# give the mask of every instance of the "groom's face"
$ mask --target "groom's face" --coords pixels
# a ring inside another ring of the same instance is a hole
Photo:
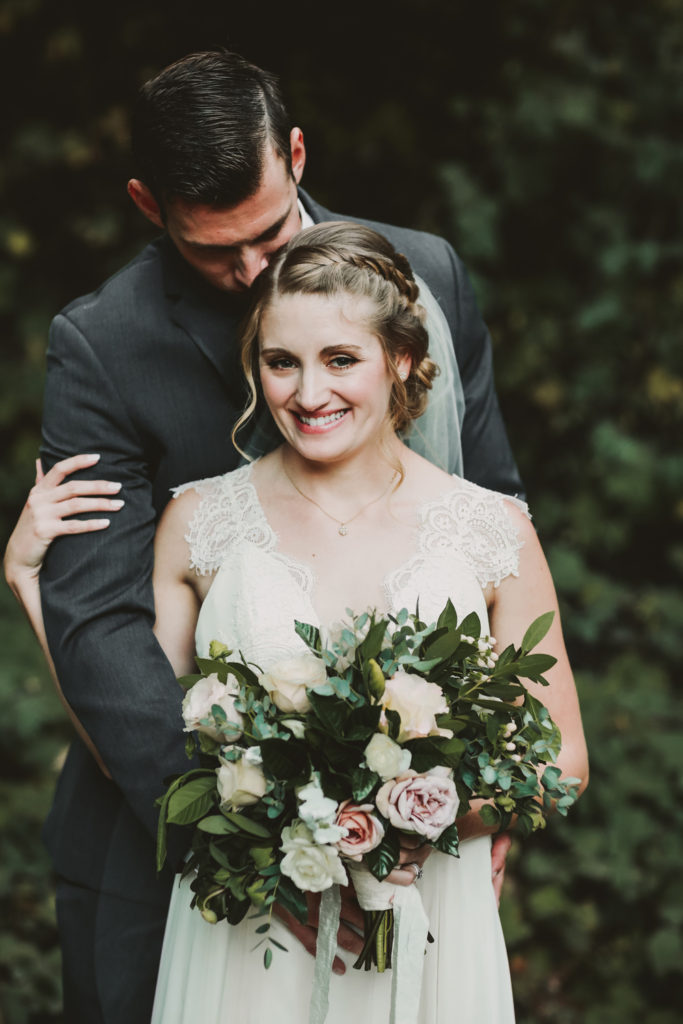
[[[169,203],[166,213],[165,226],[169,236],[184,259],[199,272],[210,285],[227,292],[246,292],[267,265],[272,255],[288,241],[301,227],[297,198],[297,185],[303,170],[303,145],[300,152],[293,147],[292,174],[281,157],[272,148],[265,158],[263,175],[258,189],[251,197],[234,207],[225,209],[178,199]]]

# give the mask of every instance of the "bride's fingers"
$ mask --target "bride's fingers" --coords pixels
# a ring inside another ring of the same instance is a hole
[[[100,495],[115,494],[119,492],[122,486],[120,482],[101,480],[80,480],[71,480],[44,491],[44,493],[53,495],[55,499],[60,501],[72,497],[81,497],[91,495]]]
[[[422,874],[422,870],[418,864],[413,861],[404,864],[393,869],[386,878],[386,881],[397,885],[408,886],[414,884]]]
[[[316,957],[317,935],[317,928],[302,924],[292,914],[279,904],[275,903],[273,907],[274,914],[278,917],[289,931],[304,947],[312,957]],[[335,974],[343,975],[347,969],[340,957],[336,956],[333,962],[333,970]],[[358,947],[358,954],[363,946],[361,941]]]
[[[77,471],[89,468],[96,464],[100,458],[100,454],[79,454],[60,461],[54,464],[47,474],[42,474],[42,466],[39,459],[36,464],[37,468],[36,484],[46,483],[50,486],[59,484],[69,475]],[[40,478],[37,472],[40,466]]]
[[[53,512],[59,520],[73,515],[96,512],[114,512],[120,510],[126,503],[120,499],[109,499],[101,497],[94,498],[80,497],[73,497],[56,503],[52,507]]]

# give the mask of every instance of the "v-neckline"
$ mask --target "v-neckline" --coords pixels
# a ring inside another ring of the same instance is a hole
[[[270,522],[266,514],[253,479],[253,468],[261,459],[257,459],[243,467],[246,471],[244,481],[251,491],[253,502],[269,539],[267,551],[286,567],[306,597],[319,625],[323,624],[322,619],[315,606],[314,595],[319,579],[318,574],[312,565],[279,550],[279,535]],[[375,609],[380,614],[387,614],[392,611],[392,580],[408,570],[410,566],[425,555],[420,543],[429,509],[445,500],[449,494],[456,492],[458,488],[454,486],[419,504],[415,512],[415,547],[411,554],[385,573],[378,587],[383,594],[385,609]]]

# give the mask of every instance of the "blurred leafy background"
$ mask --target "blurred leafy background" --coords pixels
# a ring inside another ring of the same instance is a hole
[[[469,267],[494,340],[499,394],[539,530],[555,574],[584,710],[592,762],[591,787],[574,813],[515,850],[502,907],[520,1024],[671,1024],[680,1020],[683,962],[683,780],[679,640],[683,618],[683,430],[683,220],[680,208],[683,173],[683,0],[523,0],[350,2],[334,7],[311,3],[245,5],[121,0],[109,10],[83,0],[0,0],[3,159],[0,168],[0,519],[7,534],[30,486],[38,442],[46,333],[50,318],[65,302],[97,285],[152,236],[123,194],[130,165],[127,110],[138,84],[160,67],[188,51],[226,44],[281,75],[294,121],[305,129],[310,159],[303,184],[331,208],[435,231],[449,237]],[[59,972],[50,869],[38,835],[69,730],[29,633],[6,590],[2,592],[0,632],[0,1005],[5,1024],[56,1024],[60,1019]]]

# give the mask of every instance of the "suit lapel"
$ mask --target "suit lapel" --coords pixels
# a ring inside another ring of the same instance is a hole
[[[198,275],[187,266],[168,239],[164,238],[161,244],[162,264],[166,297],[171,321],[181,328],[212,364],[225,382],[232,388],[239,387],[239,379],[235,380],[238,363],[236,348],[236,337],[240,321],[245,311],[245,303],[226,293],[222,293],[204,283]]]

